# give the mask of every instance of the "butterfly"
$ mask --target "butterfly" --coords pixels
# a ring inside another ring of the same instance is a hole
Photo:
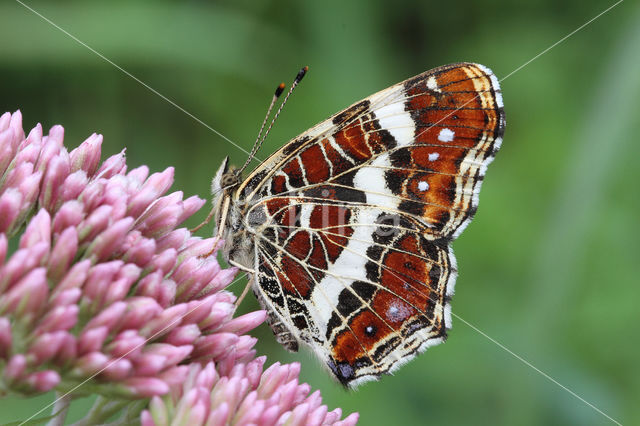
[[[265,160],[243,180],[226,157],[212,181],[217,234],[224,240],[223,254],[227,262],[251,274],[251,286],[279,343],[296,352],[301,343],[308,345],[340,383],[349,388],[390,373],[431,346],[443,342],[451,325],[450,299],[453,294],[457,270],[451,243],[470,222],[477,208],[479,192],[487,167],[500,147],[505,126],[503,102],[498,80],[488,68],[474,63],[459,63],[438,67],[390,87],[356,103],[296,137]]]

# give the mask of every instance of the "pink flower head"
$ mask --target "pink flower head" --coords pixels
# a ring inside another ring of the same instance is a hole
[[[101,395],[130,399],[152,398],[150,408],[142,414],[143,421],[163,424],[162,418],[209,419],[214,425],[230,421],[304,424],[339,421],[340,411],[327,412],[316,393],[309,395],[309,385],[297,383],[297,366],[274,366],[262,374],[263,358],[255,359],[255,339],[245,334],[266,320],[266,312],[258,311],[234,318],[236,296],[225,290],[237,272],[235,268],[223,269],[214,257],[214,238],[200,239],[179,225],[206,203],[196,196],[184,199],[181,191],[166,194],[173,182],[174,168],[150,175],[146,165],[128,171],[123,151],[100,163],[102,136],[94,134],[69,153],[63,144],[64,128],[55,125],[45,137],[39,124],[25,137],[20,112],[0,116],[0,381],[7,391],[26,395],[53,390],[63,393],[78,385]],[[163,415],[158,407],[175,402],[176,406]],[[357,416],[349,416],[346,424],[355,423]]]
[[[3,213],[0,222],[0,340],[4,343],[0,354],[9,362],[16,357],[24,357],[25,363],[20,374],[11,377],[11,387],[25,393],[48,390],[58,385],[57,379],[35,380],[47,371],[65,371],[64,380],[68,383],[79,382],[94,375],[97,382],[126,394],[148,396],[166,393],[168,388],[158,377],[194,358],[233,363],[253,358],[252,344],[245,346],[243,351],[229,351],[229,345],[250,337],[242,335],[264,321],[264,312],[257,312],[244,319],[233,319],[235,296],[221,289],[231,282],[236,270],[223,270],[213,256],[199,257],[212,251],[213,239],[194,238],[186,229],[177,227],[205,203],[195,196],[184,200],[181,191],[165,195],[173,181],[173,168],[151,175],[145,166],[128,172],[123,153],[117,154],[99,164],[102,136],[94,134],[69,154],[63,144],[64,129],[57,125],[44,137],[39,125],[25,138],[18,112],[0,117],[1,158],[0,209]],[[8,240],[24,226],[17,250],[11,254],[7,253]],[[210,356],[206,351],[222,342],[228,345]]]
[[[148,410],[142,411],[141,420],[142,426],[156,426],[172,424],[206,425],[251,424],[270,426],[283,424],[300,425],[354,425],[359,417],[355,413],[341,420],[342,413],[339,408],[331,411],[324,405],[318,391],[311,393],[309,385],[298,383],[299,364],[281,365],[278,362],[263,372],[264,356],[248,362],[237,364],[227,376],[220,376],[212,362],[205,365],[195,364],[191,365],[183,385],[175,388],[171,395],[152,398]]]

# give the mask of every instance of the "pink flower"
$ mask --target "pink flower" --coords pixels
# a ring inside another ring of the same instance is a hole
[[[27,395],[56,389],[60,394],[76,389],[79,396],[88,389],[100,395],[130,399],[153,398],[142,419],[163,425],[159,404],[176,404],[169,417],[184,419],[219,419],[298,423],[318,419],[326,424],[340,419],[339,410],[329,413],[315,394],[308,396],[309,387],[297,383],[297,366],[275,366],[260,375],[264,358],[255,359],[255,339],[245,334],[263,322],[267,314],[261,310],[234,318],[236,296],[225,290],[237,272],[235,268],[222,269],[215,258],[214,240],[197,238],[179,225],[204,205],[205,201],[195,196],[184,199],[182,192],[167,193],[173,182],[173,168],[150,175],[146,165],[128,171],[123,151],[100,163],[102,136],[94,134],[69,153],[63,144],[64,128],[55,125],[45,137],[39,124],[25,137],[19,112],[0,116],[0,381],[7,391]],[[100,410],[92,410],[92,421],[100,420]],[[345,421],[355,423],[356,417],[350,416]],[[285,368],[287,380],[282,380]]]
[[[141,420],[142,426],[154,426],[172,424],[202,425],[253,424],[266,426],[283,424],[300,425],[354,425],[358,419],[358,414],[353,414],[340,421],[342,413],[339,408],[331,411],[324,405],[318,391],[310,394],[310,385],[299,383],[298,378],[300,366],[296,363],[288,365],[275,364],[263,372],[264,356],[248,362],[237,364],[228,375],[220,376],[212,362],[205,365],[192,364],[183,385],[175,388],[170,395],[152,397],[148,410],[142,411]]]

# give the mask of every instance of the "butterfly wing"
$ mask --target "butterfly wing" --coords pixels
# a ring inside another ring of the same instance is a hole
[[[464,63],[445,66],[424,73],[364,99],[292,140],[254,171],[238,190],[234,198],[247,200],[246,227],[255,240],[255,293],[274,316],[274,330],[286,330],[292,339],[307,342],[342,383],[349,386],[389,373],[424,349],[443,340],[450,325],[448,300],[453,291],[456,269],[450,243],[470,221],[478,205],[478,194],[486,168],[499,148],[505,124],[501,94],[496,77],[482,65]]]
[[[285,207],[284,215],[293,214],[296,209],[311,209],[308,224],[303,216],[300,223],[288,226],[288,218],[282,218],[280,212],[276,212],[270,225],[264,228],[257,245],[257,291],[264,304],[270,311],[278,313],[279,319],[288,331],[287,335],[309,344],[342,383],[351,386],[389,372],[427,347],[443,341],[450,323],[448,304],[455,280],[455,260],[446,240],[430,240],[425,237],[426,229],[420,222],[399,214],[391,214],[375,206],[346,206],[342,203],[311,201],[302,197],[295,200],[294,207]],[[280,324],[273,327],[279,334]],[[285,338],[282,343],[293,340]]]

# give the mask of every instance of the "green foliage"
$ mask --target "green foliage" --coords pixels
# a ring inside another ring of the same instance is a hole
[[[455,245],[460,271],[452,311],[515,352],[623,424],[640,424],[640,363],[638,291],[639,158],[640,39],[640,10],[637,3],[625,2],[501,83],[508,117],[504,146],[488,173],[477,218]],[[460,60],[484,63],[502,78],[610,5],[598,1],[458,2],[367,1],[205,2],[91,2],[72,0],[58,2],[28,1],[29,6],[248,151],[274,88],[282,79],[288,83],[303,64],[311,67],[258,156],[263,158],[293,136],[358,99],[432,67]],[[21,108],[28,129],[41,120],[45,129],[58,122],[66,127],[66,143],[73,147],[94,131],[105,134],[104,157],[127,147],[129,165],[148,164],[153,171],[176,166],[176,189],[207,198],[210,179],[224,155],[242,165],[244,153],[15,1],[0,3],[0,112]],[[392,376],[348,394],[335,384],[307,352],[291,355],[278,346],[267,327],[261,328],[258,350],[272,361],[302,361],[302,377],[322,392],[327,405],[361,413],[362,424],[607,424],[607,419],[455,318],[448,342],[425,353]],[[36,400],[0,399],[0,423],[23,419],[47,404],[45,397]],[[81,403],[72,406],[72,413],[82,413]],[[242,309],[256,309],[252,299]]]

